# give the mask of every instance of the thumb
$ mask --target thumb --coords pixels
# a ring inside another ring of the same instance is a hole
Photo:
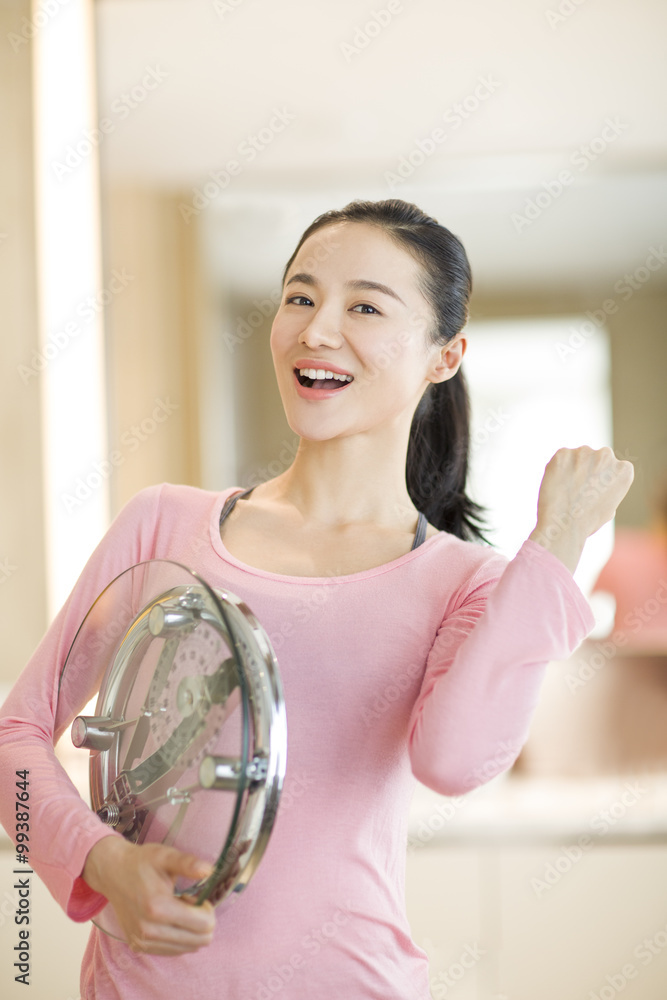
[[[165,848],[166,853],[163,857],[161,866],[164,872],[174,880],[179,876],[195,879],[207,878],[213,873],[214,869],[210,863],[199,858],[195,855],[182,852],[175,848]]]

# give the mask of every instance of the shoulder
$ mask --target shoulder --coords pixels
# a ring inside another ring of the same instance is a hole
[[[145,551],[147,547],[154,551],[156,544],[166,539],[191,532],[198,525],[203,529],[222,505],[227,497],[239,489],[234,486],[218,492],[188,485],[164,482],[141,489],[124,504],[114,519],[110,529],[112,536],[129,535],[141,541],[141,548]]]
[[[204,512],[209,513],[213,506],[222,502],[240,487],[230,487],[222,491],[207,490],[189,485],[164,482],[143,488],[131,497],[122,507],[116,517],[147,519],[172,515],[188,514],[192,517]]]
[[[470,572],[476,573],[485,567],[489,569],[507,565],[509,558],[491,545],[478,541],[465,540],[445,531],[440,531],[431,537],[438,539],[438,546],[442,549],[447,548],[449,559],[460,565]]]
[[[460,539],[447,531],[441,531],[427,539],[428,547],[428,572],[432,579],[444,586],[457,604],[481,587],[489,587],[499,580],[510,561],[509,558],[488,544]]]
[[[463,540],[453,536],[451,552],[464,571],[471,590],[476,586],[499,578],[510,561],[508,557],[490,545],[483,543]]]

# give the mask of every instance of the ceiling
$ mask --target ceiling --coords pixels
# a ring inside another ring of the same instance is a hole
[[[464,239],[478,287],[492,292],[569,287],[603,292],[641,265],[667,235],[667,58],[667,5],[661,0],[467,0],[379,0],[375,3],[245,0],[97,0],[98,114],[114,123],[100,147],[104,183],[128,181],[184,191],[184,205],[197,206],[196,191],[205,204],[228,275],[248,287],[265,287],[312,215],[354,199],[398,197],[415,202]],[[667,264],[651,273],[651,286],[667,285]],[[224,172],[231,159],[238,172]],[[236,254],[242,240],[248,249]]]

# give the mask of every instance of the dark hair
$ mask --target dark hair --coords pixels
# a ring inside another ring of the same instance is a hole
[[[460,365],[454,376],[440,383],[429,385],[416,408],[411,427],[406,462],[406,483],[411,500],[433,525],[462,539],[487,541],[478,525],[485,521],[484,508],[470,499],[465,491],[468,468],[470,431],[470,402],[465,378]],[[470,266],[464,247],[457,237],[413,204],[399,199],[380,201],[353,201],[340,210],[331,210],[317,217],[304,232],[283,273],[283,285],[296,255],[306,239],[325,226],[343,222],[358,222],[379,226],[399,246],[410,253],[420,265],[420,289],[432,308],[436,321],[431,337],[434,343],[445,344],[463,328],[468,318],[468,303],[472,287]]]

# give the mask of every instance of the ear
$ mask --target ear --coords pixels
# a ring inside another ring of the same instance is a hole
[[[462,361],[467,345],[467,341],[463,334],[459,333],[444,345],[440,349],[427,375],[427,379],[434,383],[440,383],[454,376]]]

